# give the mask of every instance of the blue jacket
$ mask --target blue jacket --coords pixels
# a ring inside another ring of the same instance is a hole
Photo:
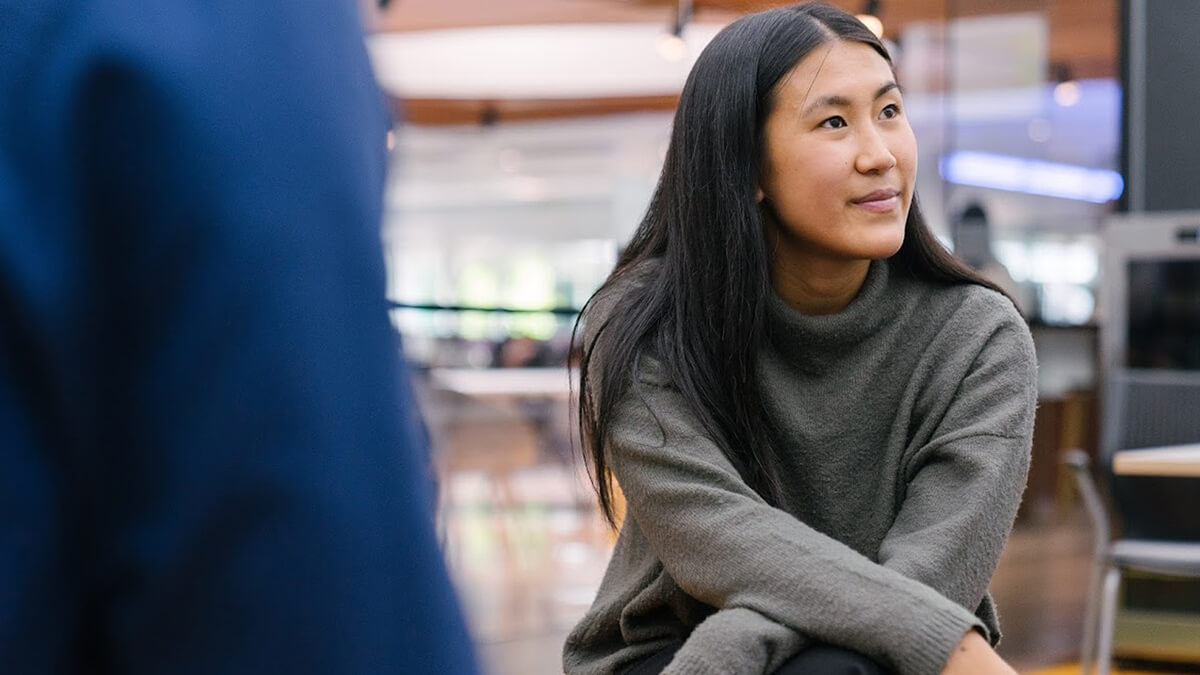
[[[0,0],[0,662],[5,673],[461,673],[475,670],[471,649],[432,531],[428,495],[398,343],[387,318],[379,237],[387,116],[369,69],[353,0]]]

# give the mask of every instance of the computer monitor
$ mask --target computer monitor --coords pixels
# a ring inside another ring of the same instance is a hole
[[[1124,368],[1181,371],[1200,371],[1200,211],[1115,214],[1105,228],[1102,274],[1098,291],[1103,310],[1101,335],[1102,369],[1107,372]]]

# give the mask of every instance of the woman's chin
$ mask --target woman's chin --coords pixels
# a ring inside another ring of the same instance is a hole
[[[890,234],[886,236],[871,239],[870,241],[863,242],[860,258],[876,260],[889,258],[897,253],[900,249],[904,240],[904,234],[902,230],[897,234]]]

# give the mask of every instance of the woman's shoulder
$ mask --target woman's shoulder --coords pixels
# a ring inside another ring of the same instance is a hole
[[[905,341],[918,345],[922,355],[921,360],[932,382],[941,382],[930,391],[955,392],[965,376],[973,370],[982,369],[1008,380],[1023,391],[1036,390],[1037,357],[1029,327],[1010,299],[998,291],[976,283],[945,284],[921,280],[914,301],[908,304],[908,324],[903,328]]]
[[[662,257],[651,257],[633,263],[617,271],[606,283],[600,292],[622,295],[633,289],[643,287],[650,283],[659,276],[663,266]]]
[[[614,273],[591,297],[582,311],[583,343],[585,350],[591,350],[603,327],[621,313],[623,307],[627,307],[632,300],[629,295],[636,293],[650,284],[656,279],[661,268],[661,258],[650,258],[638,262]]]
[[[961,299],[958,311],[966,321],[979,321],[987,325],[1020,327],[1027,330],[1027,324],[1012,299],[1000,291],[975,283],[967,283],[956,286]]]
[[[1011,298],[998,291],[978,283],[943,283],[908,277],[904,282],[913,288],[910,292],[917,300],[911,308],[929,321],[939,324],[953,324],[971,326],[977,331],[989,328],[997,329],[1003,326],[1023,329],[1028,333],[1027,324]]]
[[[1026,322],[1011,300],[1004,294],[983,285],[972,283],[947,284],[909,278],[908,283],[913,284],[907,310],[914,333],[927,335],[926,347],[949,358],[952,353],[959,357],[973,359],[983,352],[1000,355],[1007,359],[1032,362],[1036,360],[1031,333]]]
[[[633,264],[615,273],[597,290],[587,304],[583,312],[585,324],[592,325],[595,330],[617,312],[625,299],[632,293],[645,287],[656,279],[662,266],[661,258],[649,258]]]

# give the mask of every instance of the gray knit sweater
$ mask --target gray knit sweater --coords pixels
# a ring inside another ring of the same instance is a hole
[[[997,618],[986,589],[1014,520],[1027,475],[1036,395],[1036,362],[1030,333],[1009,300],[977,285],[944,286],[918,281],[887,261],[876,261],[856,299],[838,315],[804,316],[772,294],[768,336],[758,367],[766,421],[785,464],[785,493],[778,509],[764,503],[705,434],[653,354],[642,356],[639,380],[619,405],[608,451],[613,472],[625,494],[628,510],[610,564],[592,607],[567,638],[563,666],[569,674],[615,673],[672,643],[687,639],[666,673],[765,674],[814,641],[843,646],[869,656],[902,675],[937,675],[964,632],[977,626],[995,643],[999,638]],[[593,327],[620,302],[619,292],[600,301],[588,325]],[[655,275],[651,266],[638,272],[643,281]]]

